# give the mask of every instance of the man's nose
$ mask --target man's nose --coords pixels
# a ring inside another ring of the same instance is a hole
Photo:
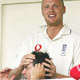
[[[53,6],[50,6],[50,10],[53,10]]]
[[[23,76],[26,72],[26,68],[24,68],[22,72]]]
[[[49,11],[52,12],[54,11],[53,5],[52,7],[51,5]]]

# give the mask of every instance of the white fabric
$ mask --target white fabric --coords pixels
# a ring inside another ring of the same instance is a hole
[[[59,79],[40,79],[43,80],[76,80],[72,78],[61,78]]]
[[[76,80],[72,78],[61,78],[59,79],[39,79],[42,80]]]
[[[69,28],[65,25],[64,26],[53,40],[50,39],[47,34],[46,31],[47,28],[45,26],[41,31],[41,32],[27,37],[23,43],[23,45],[19,51],[16,57],[15,65],[11,68],[14,68],[18,66],[19,66],[20,63],[23,56],[26,54],[30,53],[35,50],[36,49],[34,49],[37,44],[41,44],[42,46],[42,47],[41,51],[45,51],[45,52],[49,53],[50,57],[51,57],[54,64],[55,64],[57,73],[63,74],[65,75],[69,75],[69,72],[72,67],[78,64],[80,64],[80,35],[74,32]]]

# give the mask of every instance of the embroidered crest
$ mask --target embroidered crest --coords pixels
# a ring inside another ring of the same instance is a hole
[[[62,53],[61,54],[62,56],[66,56],[66,54],[67,44],[63,44],[62,49]]]

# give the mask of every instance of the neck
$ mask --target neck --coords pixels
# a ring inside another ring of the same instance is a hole
[[[55,26],[51,26],[47,25],[47,30],[48,36],[49,36],[51,40],[57,35],[63,26],[62,23],[61,25]]]

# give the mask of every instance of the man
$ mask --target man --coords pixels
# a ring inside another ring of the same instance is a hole
[[[49,68],[46,68],[46,66],[43,66],[42,63],[44,62],[48,64],[50,64],[44,60],[47,59],[49,59],[50,61],[49,55],[47,53],[39,52],[34,51],[34,52],[31,53],[34,55],[35,55],[35,60],[34,58],[33,63],[30,63],[27,67],[26,66],[22,72],[22,74],[23,74],[26,79],[27,77],[27,80],[31,80],[44,79],[50,79],[50,77],[46,76],[44,75],[46,74],[50,74],[47,72],[45,72],[45,68],[47,69]]]
[[[39,79],[44,78],[44,75],[45,71],[43,65],[39,64],[41,63],[37,64],[33,63],[36,65],[34,67],[32,63],[28,65],[27,69],[27,71],[25,67],[24,70],[22,72],[23,76],[26,76],[24,78],[26,79],[27,77],[27,80],[35,80]],[[10,79],[8,77],[8,76],[11,70],[12,69],[6,68],[4,70],[0,71],[0,80],[12,80],[16,80],[16,79],[16,78],[14,74]],[[17,79],[17,80],[25,80],[23,78],[21,79]],[[37,60],[37,59],[36,58],[36,60]],[[31,70],[32,70],[32,71],[31,72]]]
[[[27,65],[31,63],[32,63],[35,58],[35,56],[31,54],[27,54],[27,53],[31,53],[35,48],[37,44],[41,49],[38,50],[43,51],[45,50],[47,52],[48,52],[52,59],[52,61],[47,59],[45,60],[50,64],[44,63],[42,64],[49,68],[50,69],[46,69],[47,72],[49,72],[49,74],[45,74],[45,76],[48,76],[52,78],[60,78],[69,77],[69,72],[71,68],[80,63],[80,35],[78,35],[78,34],[74,32],[69,28],[65,25],[63,23],[63,15],[66,11],[66,8],[65,8],[63,0],[43,0],[42,3],[42,13],[44,17],[47,24],[41,32],[36,34],[36,35],[31,36],[27,37],[18,55],[17,56],[15,65],[15,69],[12,70],[9,76],[11,77],[13,74],[17,74],[15,75],[17,76],[22,73],[20,72],[23,70],[23,66]]]

